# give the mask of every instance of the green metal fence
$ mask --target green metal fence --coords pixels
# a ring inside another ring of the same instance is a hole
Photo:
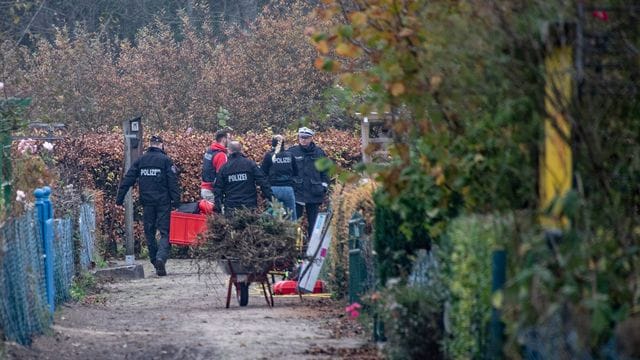
[[[364,230],[365,224],[363,217],[356,211],[349,222],[349,288],[348,290],[350,303],[360,302],[360,296],[364,294],[368,289],[369,279],[367,268],[364,256],[363,246],[365,246]]]
[[[367,225],[361,213],[355,211],[349,223],[349,273],[348,290],[350,303],[361,303],[361,296],[374,289],[376,285],[375,260],[373,254],[371,240],[370,236],[366,232]],[[373,341],[384,341],[384,325],[379,319],[378,314],[373,313],[372,336]]]

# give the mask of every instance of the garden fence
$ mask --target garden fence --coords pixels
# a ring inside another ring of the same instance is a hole
[[[366,233],[366,223],[361,213],[356,211],[349,222],[349,272],[348,291],[350,303],[357,303],[361,302],[361,296],[375,288],[376,284],[376,268],[370,235]],[[382,322],[378,318],[378,314],[373,314],[373,332],[372,336],[374,341],[380,341],[384,340],[384,331]]]
[[[349,273],[348,290],[350,303],[360,302],[360,296],[372,288],[370,284],[373,278],[373,274],[368,274],[367,268],[366,249],[367,243],[366,234],[364,233],[365,221],[359,212],[355,212],[349,222]]]
[[[51,207],[46,190],[42,199],[37,200],[36,207],[29,210],[25,215],[10,219],[0,226],[0,331],[6,339],[25,345],[30,343],[33,335],[40,334],[52,323],[52,313],[55,307],[68,300],[73,278],[75,274],[89,267],[94,246],[95,218],[93,204],[81,204],[78,218],[51,219],[51,211],[43,211],[43,207]],[[46,238],[48,232],[51,238],[49,243]],[[81,239],[74,244],[74,237]]]

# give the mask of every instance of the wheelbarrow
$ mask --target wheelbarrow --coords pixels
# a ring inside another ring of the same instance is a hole
[[[247,306],[249,298],[249,287],[251,283],[258,282],[261,284],[268,307],[273,307],[273,294],[268,277],[269,270],[272,270],[272,266],[264,266],[262,272],[256,272],[241,264],[238,260],[232,259],[219,260],[220,266],[226,274],[230,276],[225,307],[229,309],[232,290],[233,285],[236,290],[236,296],[240,307]]]

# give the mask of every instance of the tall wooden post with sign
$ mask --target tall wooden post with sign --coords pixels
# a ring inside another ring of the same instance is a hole
[[[125,164],[124,168],[126,173],[133,163],[139,158],[142,153],[143,145],[142,137],[143,135],[141,117],[137,117],[133,119],[123,121],[124,143],[124,158]],[[132,194],[130,190],[125,197],[124,203],[125,211],[125,247],[127,258],[133,259],[134,253],[133,217],[134,213]]]

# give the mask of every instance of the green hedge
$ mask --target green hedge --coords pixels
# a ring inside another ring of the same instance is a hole
[[[442,321],[443,317],[443,292],[440,284],[437,278],[430,288],[415,286],[400,285],[388,287],[382,295],[383,306],[379,309],[380,318],[384,325],[384,332],[387,340],[384,352],[386,358],[402,360],[409,359],[443,359],[442,347],[443,331]]]
[[[451,336],[446,338],[445,343],[446,352],[451,359],[486,359],[488,340],[487,328],[491,313],[492,252],[505,240],[507,228],[511,222],[508,217],[468,215],[454,220],[450,225],[448,231],[448,256],[444,257],[449,259],[447,280],[451,298],[449,316]]]

